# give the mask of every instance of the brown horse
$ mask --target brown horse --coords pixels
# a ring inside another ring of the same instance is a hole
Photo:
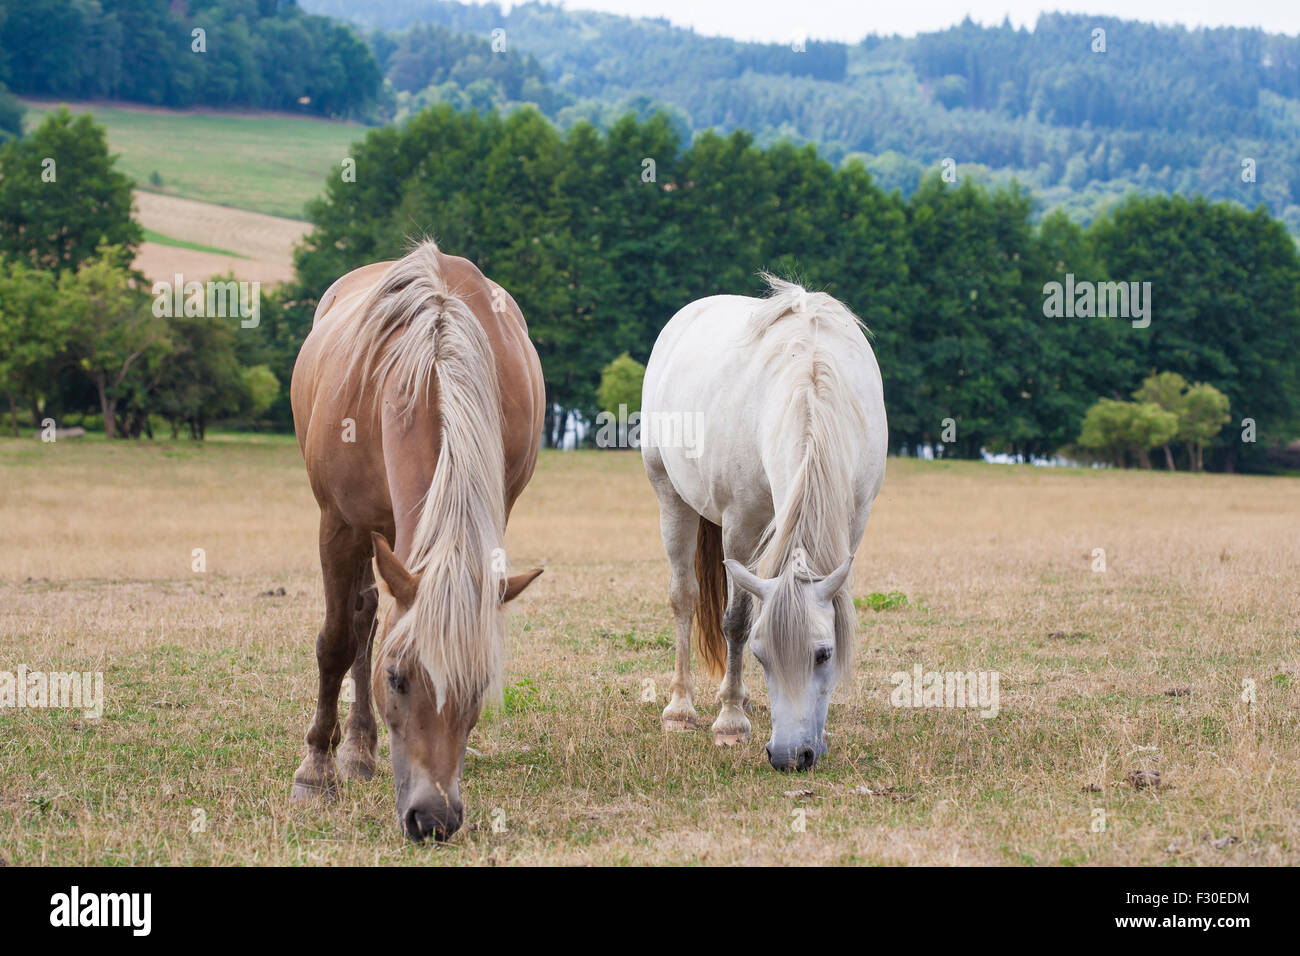
[[[413,840],[450,837],[464,817],[459,785],[467,739],[485,702],[499,693],[505,628],[504,609],[542,570],[507,577],[503,544],[508,513],[534,471],[543,423],[544,391],[540,362],[514,299],[465,259],[445,255],[426,241],[398,261],[369,264],[338,279],[323,296],[295,366],[291,392],[296,432],[320,511],[319,547],[326,597],[326,618],[316,640],[319,688],[316,712],[306,736],[306,755],[293,778],[294,799],[335,795],[339,775],[370,779],[376,765],[377,731],[371,696],[390,729],[399,828]],[[339,728],[336,701],[349,667],[357,694],[344,729]],[[380,590],[392,598],[377,630],[374,625],[378,603],[372,557]],[[371,652],[376,629],[381,642],[372,675]]]

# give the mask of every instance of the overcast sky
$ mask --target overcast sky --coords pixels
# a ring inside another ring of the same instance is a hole
[[[817,0],[561,0],[568,9],[591,9],[636,16],[663,16],[678,25],[692,27],[699,33],[746,39],[784,42],[797,35],[854,42],[869,33],[908,35],[952,26],[969,14],[977,22],[993,24],[1008,16],[1014,25],[1032,26],[1040,11],[1057,11],[1113,15],[1131,19],[1196,26],[1259,26],[1276,33],[1300,34],[1300,0],[1064,0],[1060,3],[1046,3],[1039,0]]]

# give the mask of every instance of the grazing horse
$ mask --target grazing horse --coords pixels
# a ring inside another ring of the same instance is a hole
[[[879,368],[860,321],[835,298],[767,276],[768,297],[715,296],[692,302],[671,318],[656,342],[645,373],[641,415],[641,442],[645,469],[659,500],[662,538],[671,565],[670,600],[676,628],[676,660],[670,700],[661,717],[666,730],[687,730],[696,724],[690,668],[691,622],[695,617],[701,661],[721,681],[719,714],[712,727],[715,743],[728,745],[750,740],[742,651],[748,641],[764,672],[771,703],[772,736],[766,748],[772,766],[782,770],[808,770],[826,750],[825,722],[830,695],[850,665],[857,620],[850,591],[852,559],[885,474],[887,427]]]
[[[459,786],[467,740],[485,702],[499,692],[505,629],[504,607],[542,571],[505,576],[504,535],[509,512],[533,473],[543,426],[544,390],[539,360],[515,300],[467,260],[446,255],[425,241],[398,261],[369,264],[338,279],[323,296],[294,368],[291,393],[296,433],[320,512],[319,547],[326,599],[325,620],[315,641],[320,683],[315,715],[306,736],[306,755],[293,778],[294,799],[334,795],[339,775],[369,779],[376,765],[377,734],[371,698],[389,726],[399,828],[413,840],[449,838],[464,818]],[[350,667],[356,695],[344,730],[338,726],[337,703],[342,679]],[[391,601],[376,630],[377,583]],[[381,639],[375,667],[370,666],[375,630]]]

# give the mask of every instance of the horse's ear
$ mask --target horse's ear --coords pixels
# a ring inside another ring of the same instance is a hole
[[[378,532],[372,532],[372,542],[380,582],[399,603],[409,607],[414,601],[418,586],[418,577],[410,574],[393,552],[386,538]]]
[[[766,601],[772,592],[776,581],[762,579],[750,572],[743,564],[733,559],[724,559],[724,565],[734,584],[762,600]]]
[[[842,587],[848,579],[852,569],[854,555],[850,555],[835,571],[814,585],[816,598],[821,602],[829,602]]]
[[[531,571],[511,576],[502,581],[502,587],[501,604],[507,603],[513,600],[539,576],[543,573],[543,568],[536,568]]]

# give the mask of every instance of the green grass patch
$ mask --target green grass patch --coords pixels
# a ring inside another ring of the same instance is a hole
[[[145,241],[167,246],[239,258],[247,258],[239,253],[229,250],[171,237],[150,229],[145,228],[144,233]]]
[[[909,600],[903,592],[897,591],[893,591],[886,593],[874,592],[863,597],[854,597],[854,606],[860,610],[867,609],[878,611],[894,609],[909,606]]]

